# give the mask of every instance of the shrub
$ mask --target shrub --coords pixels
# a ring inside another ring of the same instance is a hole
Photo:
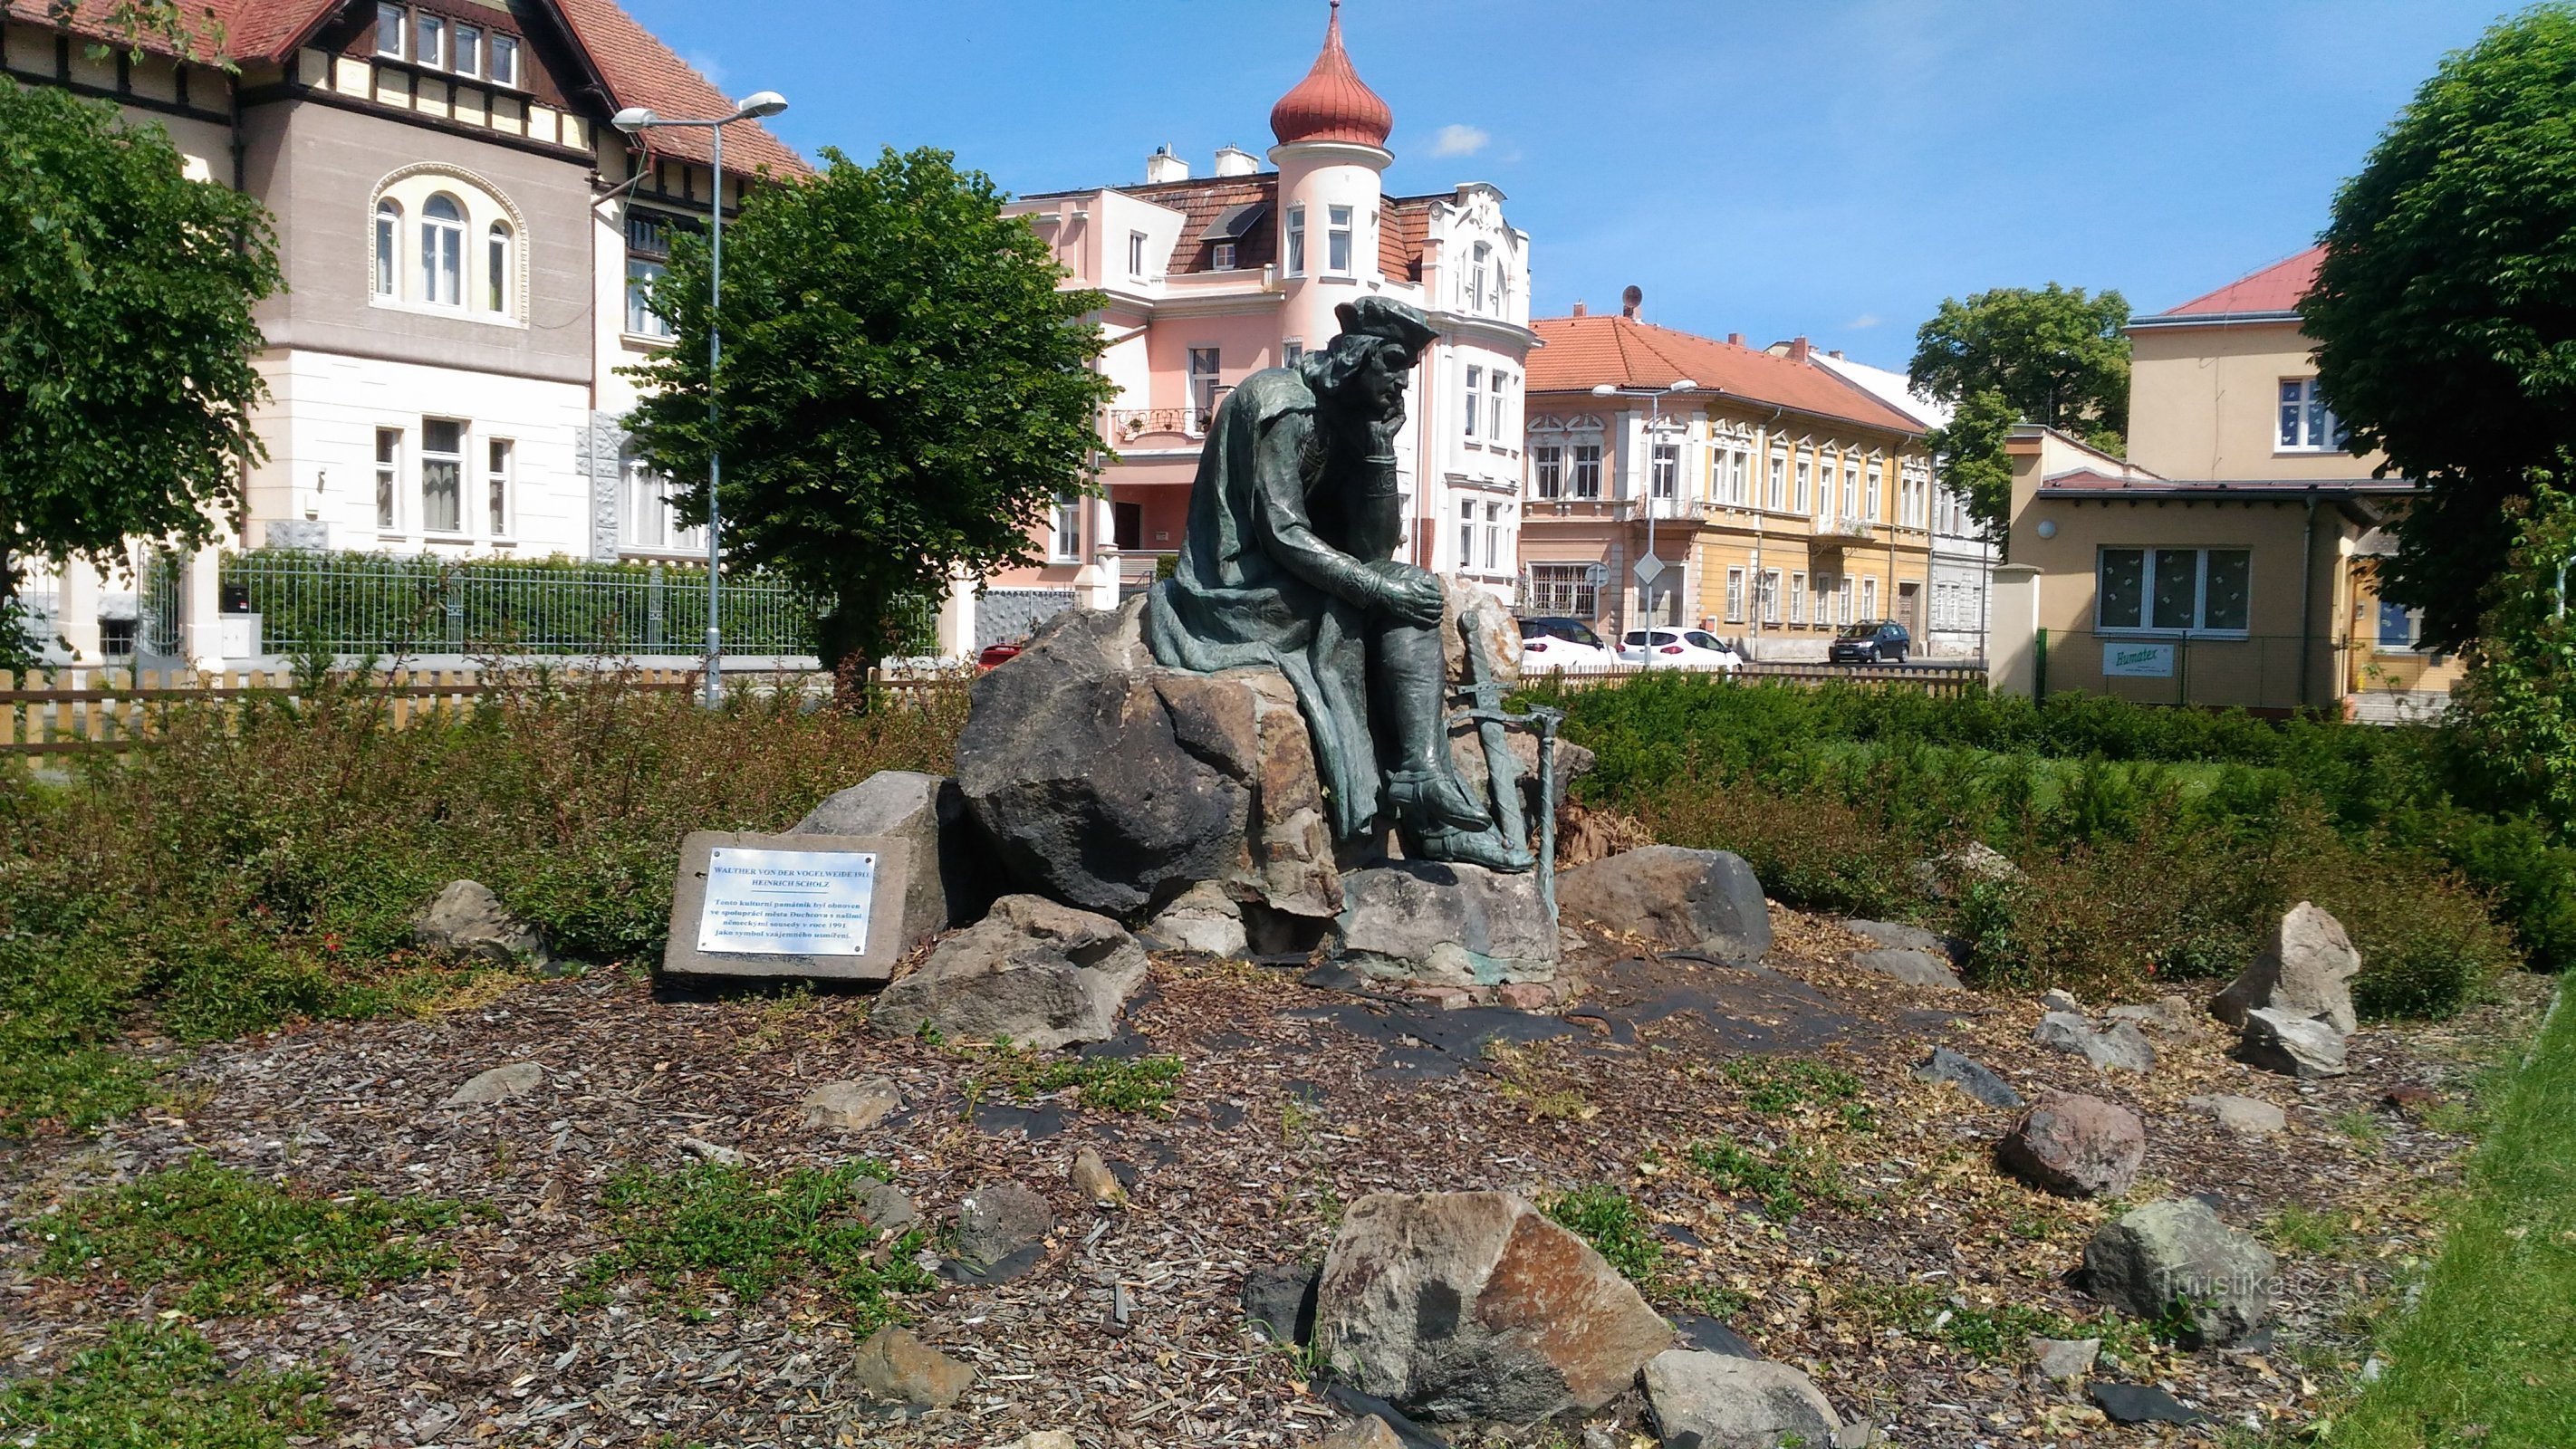
[[[59,1445],[67,1449],[276,1449],[317,1442],[334,1415],[326,1379],[310,1370],[271,1371],[257,1364],[229,1364],[198,1333],[180,1324],[117,1323],[108,1328],[103,1341],[74,1355],[58,1375],[25,1378],[0,1387],[0,1428],[22,1436],[11,1442]]]

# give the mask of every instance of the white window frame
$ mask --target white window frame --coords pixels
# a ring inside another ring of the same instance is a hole
[[[1237,269],[1238,250],[1236,242],[1230,240],[1215,242],[1211,248],[1211,269],[1218,271],[1229,271]]]
[[[1758,585],[1760,619],[1764,624],[1776,626],[1781,623],[1780,598],[1782,575],[1779,569],[1764,569]]]
[[[2097,547],[2094,626],[2098,634],[2119,637],[2249,639],[2254,600],[2250,549],[2149,545],[2103,545]],[[2236,555],[2245,559],[2245,624],[2231,627],[2208,626],[2210,561],[2214,555]],[[2155,624],[2155,602],[2159,573],[2170,557],[2184,554],[2191,558],[2193,597],[2192,622],[2183,626]],[[2138,622],[2133,624],[2107,622],[2105,615],[2107,592],[2103,582],[2109,553],[2139,553]]]
[[[2275,453],[2290,454],[2333,454],[2348,452],[2348,428],[2318,394],[2316,377],[2280,379],[2275,434]]]
[[[1531,444],[1529,451],[1533,497],[1545,500],[1555,500],[1563,497],[1566,482],[1564,444],[1551,441]]]
[[[1792,511],[1803,515],[1809,511],[1811,497],[1812,459],[1802,451],[1796,459]]]
[[[515,536],[515,439],[487,436],[482,450],[485,460],[484,519],[490,539],[506,539]]]
[[[1853,622],[1853,578],[1846,574],[1837,577],[1835,597],[1836,627]]]
[[[1058,497],[1050,513],[1049,557],[1051,562],[1061,564],[1079,564],[1082,560],[1081,543],[1083,504],[1085,500],[1078,494],[1065,494]]]
[[[1458,551],[1455,568],[1462,572],[1472,569],[1478,510],[1477,502],[1471,498],[1460,500],[1458,523]]]
[[[1347,205],[1329,205],[1327,209],[1327,244],[1326,271],[1329,276],[1348,278],[1356,275],[1356,235],[1355,208]]]
[[[409,28],[410,20],[407,6],[380,3],[377,7],[375,55],[380,58],[399,60],[408,59],[410,52]]]
[[[1286,208],[1284,224],[1284,275],[1290,277],[1305,276],[1305,207],[1300,204]]]
[[[1744,622],[1746,571],[1742,566],[1729,566],[1726,573],[1725,590],[1725,622],[1735,624]]]
[[[1603,460],[1603,444],[1598,439],[1572,442],[1567,479],[1567,497],[1580,500],[1597,501],[1601,495]]]
[[[1774,448],[1769,453],[1766,485],[1765,504],[1770,511],[1777,512],[1785,511],[1789,495],[1787,490],[1788,454],[1785,448]]]
[[[1863,517],[1875,523],[1881,516],[1883,505],[1881,495],[1884,484],[1883,465],[1875,460],[1865,464]]]
[[[418,301],[433,307],[463,310],[467,283],[466,233],[471,210],[449,193],[439,192],[424,202],[417,231],[422,289]],[[433,215],[440,202],[445,202],[457,213],[452,217]]]
[[[1221,383],[1222,369],[1222,351],[1217,345],[1189,346],[1186,356],[1190,436],[1201,435],[1211,425]]]
[[[1878,610],[1879,596],[1879,579],[1875,575],[1863,577],[1861,582],[1858,619],[1873,620],[1880,618]]]
[[[2370,602],[2370,623],[2373,652],[2388,655],[2415,654],[2425,652],[2422,640],[2422,609],[2406,608],[2374,594]],[[2407,623],[2406,638],[2399,642],[2389,641],[2385,627],[2390,610],[2400,610]]]
[[[446,69],[448,53],[447,23],[444,17],[416,10],[413,17],[413,59],[416,64],[433,69]]]
[[[626,336],[666,342],[674,338],[675,332],[670,322],[651,307],[652,290],[668,272],[664,263],[629,254],[626,264],[626,309],[623,325]]]
[[[421,532],[426,536],[444,539],[462,539],[471,537],[467,499],[467,483],[474,439],[472,426],[464,419],[427,417],[423,418],[415,472]],[[434,466],[448,466],[448,486],[452,496],[453,524],[444,528],[436,526],[436,510],[432,507],[431,471]],[[451,426],[456,429],[456,449],[452,452],[432,448],[431,429]]]
[[[1789,613],[1789,624],[1803,627],[1807,621],[1807,606],[1808,575],[1803,571],[1793,571],[1790,576],[1788,605]]]
[[[375,274],[372,289],[372,296],[387,299],[399,299],[401,290],[400,241],[403,234],[404,211],[399,202],[390,197],[381,197],[377,202],[374,214],[372,265]]]
[[[479,78],[481,74],[481,49],[484,36],[483,26],[458,22],[450,26],[450,44],[453,62],[451,69],[456,75]]]
[[[507,221],[495,220],[485,228],[485,259],[484,311],[503,316],[512,315],[515,309],[517,239],[515,229]]]
[[[1464,367],[1464,423],[1463,436],[1471,442],[1478,439],[1484,369],[1481,365],[1469,364]]]
[[[488,78],[493,84],[514,89],[521,88],[519,57],[521,43],[518,37],[497,32],[489,33],[487,41],[489,58]]]
[[[1507,505],[1500,502],[1488,502],[1485,506],[1485,549],[1483,570],[1489,575],[1501,572],[1503,554],[1502,543],[1505,527]]]
[[[1132,280],[1144,280],[1146,276],[1146,263],[1149,234],[1140,230],[1131,230],[1128,240],[1128,273]]]
[[[376,491],[374,507],[378,532],[392,536],[401,532],[401,482],[406,431],[400,428],[378,427],[376,431],[376,450],[373,472]]]
[[[1681,445],[1676,438],[1658,437],[1649,444],[1649,497],[1657,502],[1677,498],[1681,466]]]
[[[1506,399],[1510,377],[1503,369],[1495,368],[1490,371],[1488,395],[1489,423],[1487,434],[1491,445],[1499,447],[1504,446],[1507,435],[1505,427]]]

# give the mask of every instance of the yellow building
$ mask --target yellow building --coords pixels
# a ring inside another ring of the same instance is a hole
[[[1697,626],[1742,642],[1757,659],[1820,659],[1836,626],[1865,619],[1892,619],[1924,634],[1934,489],[1920,424],[1815,361],[1802,338],[1781,355],[1643,323],[1632,307],[1620,316],[1575,315],[1532,321],[1543,345],[1528,357],[1526,449],[1528,464],[1520,537],[1524,613],[1582,617],[1613,637],[1646,622]],[[1650,583],[1636,565],[1650,557],[1662,566]]]
[[[2349,452],[2342,426],[2316,389],[2313,356],[2294,307],[2314,278],[2319,253],[2310,250],[2166,312],[2134,318],[2129,458],[2117,460],[2046,428],[2018,428],[2009,448],[2014,470],[2009,567],[1997,570],[1996,684],[2030,690],[2079,689],[2144,700],[2263,709],[2340,708],[2364,717],[2401,718],[2437,709],[2446,697],[2457,663],[2416,648],[2416,619],[2376,598],[2373,564],[2413,484],[2376,476],[2383,459]]]

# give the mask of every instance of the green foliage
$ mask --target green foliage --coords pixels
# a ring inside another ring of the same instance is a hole
[[[1727,1061],[1718,1071],[1720,1078],[1745,1088],[1744,1103],[1746,1109],[1766,1115],[1829,1113],[1845,1127],[1855,1130],[1870,1130],[1874,1121],[1861,1078],[1848,1070],[1805,1059],[1786,1059],[1746,1056]]]
[[[2498,811],[2527,812],[2553,826],[2560,840],[2576,841],[2576,625],[2564,616],[2558,589],[2560,574],[2576,556],[2576,499],[2546,484],[2534,484],[2528,497],[2511,501],[2513,545],[2489,594],[2492,601],[2454,697],[2454,726],[2473,789]]]
[[[2320,386],[2351,431],[2354,452],[2384,449],[2392,472],[2416,480],[2419,490],[2395,523],[2400,549],[2383,569],[2386,596],[2423,609],[2423,637],[2449,649],[2475,641],[2492,582],[2506,569],[2515,512],[2539,478],[2565,485],[2572,472],[2564,447],[2576,433],[2576,357],[2566,317],[2576,298],[2576,7],[2557,2],[2535,6],[2496,24],[2473,46],[2448,56],[2384,133],[2362,170],[2339,190],[2324,237],[2325,259],[2301,309],[2304,333],[2315,342]]]
[[[1760,1199],[1765,1211],[1775,1220],[1787,1222],[1813,1204],[1848,1205],[1855,1200],[1829,1157],[1812,1145],[1792,1144],[1773,1150],[1753,1149],[1724,1136],[1691,1144],[1685,1151],[1685,1160],[1718,1191]]]
[[[1550,1219],[1585,1240],[1614,1269],[1633,1281],[1646,1284],[1660,1273],[1665,1250],[1655,1231],[1630,1198],[1607,1184],[1572,1189],[1549,1200],[1544,1208]]]
[[[2019,417],[2061,429],[2118,454],[2127,425],[2130,346],[2127,336],[2128,304],[2116,289],[2092,295],[2051,283],[2043,288],[1998,288],[1960,299],[1945,299],[1934,317],[1921,326],[1908,374],[1915,388],[1954,406],[1969,404],[1982,394],[1995,393]]]
[[[1066,1090],[1077,1091],[1084,1107],[1111,1112],[1168,1115],[1186,1064],[1179,1056],[1152,1054],[1131,1058],[1049,1056],[1005,1045],[976,1054],[980,1070],[960,1085],[971,1099],[995,1088],[1022,1102]]]
[[[205,542],[239,502],[241,476],[263,455],[248,420],[267,392],[251,363],[264,344],[251,310],[282,285],[267,213],[248,195],[184,178],[182,159],[158,124],[128,124],[114,106],[0,78],[0,391],[0,624],[15,620],[15,574],[30,558],[76,556],[111,563],[131,536]]]
[[[1940,1343],[1984,1362],[2000,1362],[2021,1356],[2027,1338],[2100,1339],[2104,1352],[2114,1358],[2138,1358],[2157,1340],[2151,1328],[2105,1310],[2092,1318],[2078,1318],[2049,1309],[2009,1303],[1977,1307],[1949,1290],[1929,1284],[1911,1283],[1902,1285],[1870,1284],[1848,1291],[1843,1301],[1863,1319],[1908,1333],[1919,1340]]]
[[[387,1199],[367,1191],[332,1197],[251,1177],[200,1156],[185,1165],[82,1196],[36,1221],[42,1271],[67,1278],[105,1272],[139,1289],[172,1282],[181,1286],[171,1305],[197,1315],[273,1312],[277,1290],[319,1285],[356,1295],[439,1266],[446,1256],[422,1238],[457,1221],[456,1202],[420,1197]]]
[[[1093,489],[1101,447],[1097,419],[1116,388],[1092,368],[1104,344],[1085,316],[1104,304],[1098,292],[1058,290],[1063,271],[1027,221],[1000,215],[1002,196],[981,173],[959,171],[944,151],[887,152],[869,167],[827,149],[825,171],[806,183],[757,190],[728,234],[724,274],[720,431],[709,424],[708,254],[693,236],[681,236],[653,303],[673,324],[678,344],[635,371],[648,391],[633,419],[637,448],[684,487],[678,506],[689,521],[704,521],[709,455],[722,445],[724,538],[732,561],[786,573],[829,604],[817,627],[827,661],[884,653],[899,597],[940,592],[954,570],[982,573],[1030,560],[1027,530],[1059,496]]]
[[[0,1386],[0,1434],[53,1449],[283,1449],[290,1443],[309,1443],[328,1426],[332,1410],[323,1376],[306,1370],[271,1372],[254,1365],[229,1366],[202,1337],[185,1325],[120,1323],[110,1326],[102,1342],[73,1356],[59,1373]]]
[[[853,1213],[852,1201],[864,1181],[890,1182],[893,1176],[883,1164],[864,1159],[826,1170],[802,1169],[773,1178],[739,1165],[703,1163],[670,1174],[635,1168],[613,1177],[599,1199],[620,1245],[592,1259],[566,1297],[568,1307],[604,1303],[609,1285],[638,1274],[650,1285],[647,1301],[666,1303],[693,1320],[712,1316],[702,1296],[707,1279],[721,1285],[740,1307],[757,1303],[789,1280],[807,1283],[833,1294],[854,1331],[862,1336],[900,1316],[897,1295],[929,1291],[936,1283],[913,1260],[923,1241],[917,1230],[892,1239]]]
[[[2021,418],[2020,412],[1999,389],[1989,386],[1970,392],[1956,402],[1950,422],[1928,433],[1926,442],[1940,463],[1942,484],[1966,499],[1971,516],[1999,539],[2007,537],[2011,502],[2011,469],[2005,448],[2012,428]]]
[[[963,693],[920,690],[860,715],[745,695],[709,712],[684,691],[634,691],[617,677],[584,671],[514,680],[479,707],[393,727],[390,697],[362,684],[318,688],[294,703],[173,707],[156,726],[154,745],[128,754],[83,756],[67,783],[0,771],[0,1130],[84,1130],[143,1099],[146,1074],[114,1053],[124,1030],[147,1021],[183,1041],[219,1039],[295,1019],[431,1009],[493,968],[424,954],[410,944],[411,918],[451,879],[479,879],[572,961],[650,960],[664,936],[679,839],[692,828],[783,830],[826,795],[883,768],[948,771]]]
[[[2561,999],[2529,1058],[2499,1095],[2490,1134],[2470,1161],[2463,1194],[2452,1206],[2440,1254],[2405,1310],[2383,1324],[2377,1352],[2387,1369],[2333,1425],[2331,1444],[2361,1449],[2430,1445],[2554,1446],[2576,1443],[2576,1303],[2576,1013]]]

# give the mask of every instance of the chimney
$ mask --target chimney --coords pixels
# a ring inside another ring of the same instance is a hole
[[[1835,360],[1845,360],[1845,352],[1841,349],[1832,349],[1826,354],[1831,358]]]
[[[1186,180],[1190,175],[1190,168],[1186,161],[1172,154],[1169,145],[1159,147],[1148,159],[1146,170],[1146,182],[1150,184]]]
[[[1806,336],[1800,335],[1790,340],[1788,356],[1793,362],[1803,364],[1810,362],[1812,348],[1810,341]]]
[[[1642,290],[1633,284],[1623,289],[1622,300],[1622,316],[1631,320],[1639,320],[1642,303]]]
[[[1728,333],[1727,341],[1730,345],[1741,347],[1746,346],[1745,334],[1739,331]]]
[[[1249,176],[1257,173],[1260,165],[1258,158],[1252,153],[1228,144],[1215,152],[1213,174],[1219,177]]]
[[[1580,299],[1572,304],[1571,315],[1575,317],[1583,317],[1588,315],[1588,308],[1586,303]]]

